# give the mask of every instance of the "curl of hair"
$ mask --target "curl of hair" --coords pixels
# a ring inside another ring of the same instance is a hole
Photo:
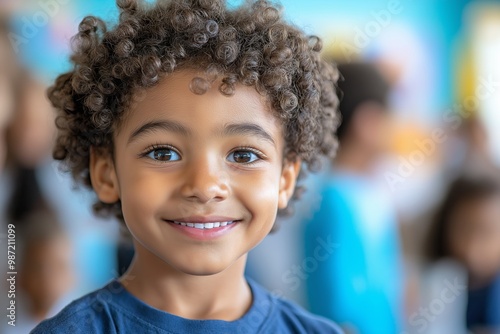
[[[273,112],[282,121],[285,140],[284,159],[299,159],[311,170],[316,170],[322,154],[333,158],[337,147],[335,133],[339,120],[336,109],[338,104],[335,86],[338,76],[337,70],[320,58],[321,40],[315,36],[308,36],[283,20],[282,9],[265,0],[249,1],[237,9],[227,9],[223,0],[183,0],[159,1],[154,5],[138,0],[117,0],[120,14],[118,23],[108,30],[103,20],[90,16],[83,19],[72,42],[73,48],[72,60],[74,68],[58,78],[48,92],[49,97],[59,114],[55,122],[59,131],[54,151],[54,158],[62,161],[77,182],[90,187],[89,158],[91,149],[100,154],[113,153],[113,135],[138,93],[158,83],[162,78],[175,71],[187,68],[198,70],[201,74],[193,79],[190,88],[195,94],[204,94],[218,78],[222,79],[218,88],[221,93],[230,97],[240,84],[251,86],[266,97]],[[113,214],[122,221],[121,202],[110,204],[97,201],[93,209],[102,216]],[[299,184],[294,199],[299,197],[302,188]]]
[[[219,29],[219,25],[213,20],[208,20],[206,23],[205,27],[206,33],[207,33],[209,37],[215,37],[218,33]]]
[[[239,45],[235,42],[224,42],[217,47],[216,52],[216,58],[221,61],[224,65],[228,65],[235,61],[239,53]]]
[[[206,79],[198,77],[196,77],[191,81],[190,86],[190,88],[193,93],[198,95],[202,95],[208,91],[210,87],[210,83]]]

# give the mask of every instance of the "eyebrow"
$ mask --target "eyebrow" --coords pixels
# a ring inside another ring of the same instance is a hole
[[[133,132],[129,138],[127,143],[131,143],[132,141],[145,134],[153,132],[160,130],[177,133],[186,136],[190,136],[191,132],[181,124],[174,121],[166,120],[159,121],[151,121],[144,124]]]
[[[267,141],[271,143],[272,145],[276,146],[276,143],[272,137],[265,129],[258,125],[253,123],[235,123],[229,124],[224,125],[222,132],[221,132],[223,136],[240,135],[249,135],[254,136]]]
[[[191,131],[178,122],[167,120],[156,121],[151,121],[144,124],[134,131],[128,139],[129,144],[141,136],[158,130],[177,133],[187,137],[191,135]],[[265,129],[258,125],[253,123],[231,123],[224,125],[222,131],[218,132],[223,136],[242,135],[249,135],[254,136],[269,142],[276,147],[276,143],[272,137]]]

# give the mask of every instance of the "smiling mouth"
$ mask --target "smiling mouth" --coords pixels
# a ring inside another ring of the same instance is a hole
[[[205,229],[210,229],[222,227],[227,226],[238,222],[235,220],[232,221],[211,222],[203,223],[194,223],[188,222],[172,221],[168,221],[170,222],[179,225],[202,230]]]

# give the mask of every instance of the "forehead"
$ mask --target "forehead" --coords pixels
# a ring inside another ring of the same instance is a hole
[[[197,79],[204,76],[199,72],[192,70],[179,70],[161,80],[158,84],[151,88],[141,90],[135,94],[133,101],[126,112],[123,123],[120,127],[119,132],[130,130],[139,124],[161,118],[174,119],[183,123],[188,126],[212,125],[223,122],[253,122],[265,127],[270,130],[277,130],[281,133],[281,122],[272,109],[268,98],[258,93],[254,87],[237,84],[233,95],[229,96],[223,95],[219,90],[222,81],[222,76],[216,79],[204,94],[194,94]]]

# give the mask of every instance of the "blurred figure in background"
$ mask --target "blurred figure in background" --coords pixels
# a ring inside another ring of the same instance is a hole
[[[441,264],[444,259],[453,259],[465,268],[468,278],[467,304],[466,311],[451,317],[450,320],[456,323],[466,323],[468,328],[478,333],[499,333],[500,328],[500,180],[486,176],[482,177],[475,175],[460,178],[453,182],[437,215],[429,237],[428,252],[428,257],[433,265]],[[450,326],[442,328],[450,329]]]
[[[340,146],[329,179],[323,184],[321,205],[311,222],[306,225],[305,238],[306,257],[314,259],[318,264],[317,270],[310,270],[307,282],[309,305],[312,311],[337,321],[348,333],[375,334],[386,334],[399,333],[403,306],[401,257],[396,214],[385,184],[382,184],[377,174],[377,168],[386,154],[389,142],[389,119],[387,101],[390,87],[378,70],[371,65],[355,63],[339,66],[341,78],[338,84],[341,98],[340,111],[343,120],[338,132]],[[325,242],[336,246],[332,249],[321,250],[321,245]]]
[[[2,191],[9,197],[5,210],[8,222],[17,222],[23,220],[25,215],[29,215],[33,212],[46,207],[47,201],[43,194],[37,179],[36,170],[50,155],[54,130],[52,110],[48,104],[44,102],[45,87],[25,71],[19,77],[19,84],[15,102],[13,114],[6,132],[8,156],[4,182]]]
[[[20,77],[13,106],[14,111],[5,133],[7,152],[7,163],[0,179],[0,205],[1,227],[4,232],[7,224],[14,224],[16,233],[16,264],[14,269],[18,272],[16,283],[16,327],[11,326],[4,322],[0,328],[1,333],[27,333],[41,321],[55,314],[69,301],[67,296],[75,286],[72,247],[65,228],[60,223],[59,218],[42,186],[43,181],[37,171],[49,160],[54,129],[52,111],[45,99],[45,87],[25,71]],[[0,254],[2,258],[7,259],[7,247],[1,249]],[[2,296],[7,297],[7,289]],[[1,261],[5,267],[7,261]],[[51,185],[57,187],[57,182]]]
[[[74,250],[73,263],[78,279],[75,288],[75,294],[83,294],[98,287],[117,275],[115,252],[117,225],[114,221],[107,222],[92,215],[89,204],[93,201],[89,192],[74,190],[70,176],[62,173],[51,157],[53,142],[55,137],[54,112],[46,96],[46,80],[69,64],[67,47],[62,47],[77,28],[76,17],[86,15],[94,5],[103,8],[114,4],[114,0],[58,2],[3,0],[0,5],[0,245],[8,223],[13,223],[19,229],[46,207],[50,206],[61,227],[68,236]],[[0,247],[0,268],[7,273],[7,247]],[[31,276],[36,271],[24,270],[23,281],[38,282],[37,276]],[[0,303],[7,299],[7,293],[1,289]],[[24,308],[30,307],[24,299],[17,304]],[[20,243],[25,236],[18,235],[17,239]]]
[[[16,224],[19,242],[18,253],[18,270],[17,283],[18,289],[16,298],[17,314],[15,327],[8,326],[8,333],[27,333],[43,320],[56,314],[71,300],[69,294],[74,286],[75,279],[73,267],[74,262],[71,243],[65,231],[58,221],[56,215],[48,208],[36,210]]]
[[[21,77],[19,87],[14,105],[14,113],[6,130],[7,146],[7,163],[0,179],[0,216],[5,217],[0,220],[2,224],[9,222],[20,224],[25,217],[48,205],[54,210],[59,220],[69,235],[75,249],[75,259],[76,269],[81,280],[78,287],[82,294],[108,281],[117,274],[114,252],[117,227],[113,222],[108,224],[93,217],[87,205],[91,200],[89,192],[75,191],[70,178],[59,171],[59,166],[51,158],[52,149],[56,128],[54,123],[55,113],[46,96],[46,86],[33,73],[25,71]]]
[[[41,165],[46,164],[50,156],[55,128],[53,124],[53,112],[45,96],[45,86],[36,80],[32,75],[25,71],[20,71],[17,77],[16,94],[11,106],[12,112],[9,123],[5,130],[4,137],[6,141],[5,147],[7,151],[6,164],[0,179],[0,217],[3,217],[3,222],[20,220],[23,215],[31,213],[38,205],[35,201],[42,201],[46,200],[41,190],[40,183],[37,178],[37,170]]]

